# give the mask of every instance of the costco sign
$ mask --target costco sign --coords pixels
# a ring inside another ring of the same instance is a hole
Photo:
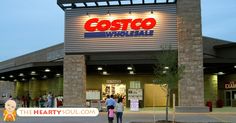
[[[87,32],[84,33],[84,38],[102,38],[121,37],[138,37],[143,36],[141,37],[148,36],[153,36],[154,32],[153,28],[156,26],[156,19],[152,18],[145,18],[127,19],[117,19],[110,21],[112,20],[101,20],[98,18],[91,18],[84,24],[84,28]]]

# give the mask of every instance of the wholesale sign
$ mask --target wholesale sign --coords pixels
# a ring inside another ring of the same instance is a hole
[[[176,49],[178,48],[177,35],[177,27],[176,4],[164,5],[143,5],[141,6],[137,5],[127,6],[99,7],[101,8],[93,7],[77,9],[72,9],[65,12],[65,47],[64,49],[65,53],[85,53],[108,52],[106,53],[115,52],[123,52],[156,51],[160,51],[164,49],[160,46],[167,45],[171,46],[171,48]],[[107,12],[111,12],[109,16]]]
[[[112,20],[104,20],[97,18],[91,18],[84,24],[84,28],[87,32],[84,33],[84,38],[103,38],[122,37],[138,37],[143,36],[141,37],[149,36],[153,36],[154,32],[154,30],[152,30],[156,25],[156,19],[152,18],[145,18],[127,19],[117,19],[110,21]]]
[[[236,81],[230,81],[232,82],[225,83],[225,89],[235,89],[236,87]]]

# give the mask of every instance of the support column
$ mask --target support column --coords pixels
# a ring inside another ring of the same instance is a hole
[[[83,55],[65,55],[64,60],[64,77],[63,96],[64,100],[63,105],[63,106],[76,107],[85,107],[86,101],[86,71],[85,56]]]
[[[15,82],[5,81],[0,81],[0,97],[2,98],[3,95],[8,96],[8,99],[10,95],[15,98],[16,96],[16,90],[15,92],[16,88],[15,90],[16,85]]]
[[[204,89],[203,66],[203,45],[202,38],[201,17],[201,13],[200,0],[177,0],[177,22],[178,44],[179,42],[178,51],[178,64],[182,64],[186,67],[185,68],[183,79],[182,78],[179,82],[179,105],[176,110],[180,112],[207,112],[208,110],[204,105]]]

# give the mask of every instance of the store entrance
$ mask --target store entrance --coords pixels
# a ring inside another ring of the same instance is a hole
[[[229,90],[225,91],[225,106],[229,106],[236,107],[236,90]]]
[[[124,84],[102,84],[102,99],[105,100],[107,95],[114,95],[114,99],[115,98],[121,97],[124,98],[124,102],[127,102],[125,101],[126,97],[126,85]]]

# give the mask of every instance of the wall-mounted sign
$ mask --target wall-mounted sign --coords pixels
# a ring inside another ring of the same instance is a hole
[[[143,100],[143,90],[141,89],[128,89],[128,100],[130,100],[134,99],[135,101],[135,99],[139,100]]]
[[[95,7],[77,9],[73,9],[65,11],[65,53],[80,53],[115,52],[145,51],[156,51],[163,50],[163,45],[171,46],[172,50],[177,49],[178,45],[177,38],[177,26],[176,5],[174,4],[166,5],[145,5],[141,6],[137,5],[129,6],[121,6],[94,8]]]
[[[128,19],[120,19],[110,20],[95,18],[90,18],[84,25],[84,29],[88,32],[84,33],[84,38],[103,38],[122,37],[129,37],[148,36],[152,36],[154,32],[155,31],[150,29],[153,29],[155,27],[156,23],[156,19],[154,18],[146,18]],[[128,30],[127,32],[128,28],[132,29],[129,32]]]
[[[232,81],[230,82],[225,84],[225,89],[235,89],[236,87],[236,81]]]
[[[123,82],[120,80],[106,80],[106,83],[109,84],[118,84]]]
[[[139,88],[141,88],[141,84],[140,81],[130,81],[130,88],[136,89],[135,88],[141,89]]]
[[[87,90],[86,93],[86,100],[100,100],[100,91],[98,90]]]

